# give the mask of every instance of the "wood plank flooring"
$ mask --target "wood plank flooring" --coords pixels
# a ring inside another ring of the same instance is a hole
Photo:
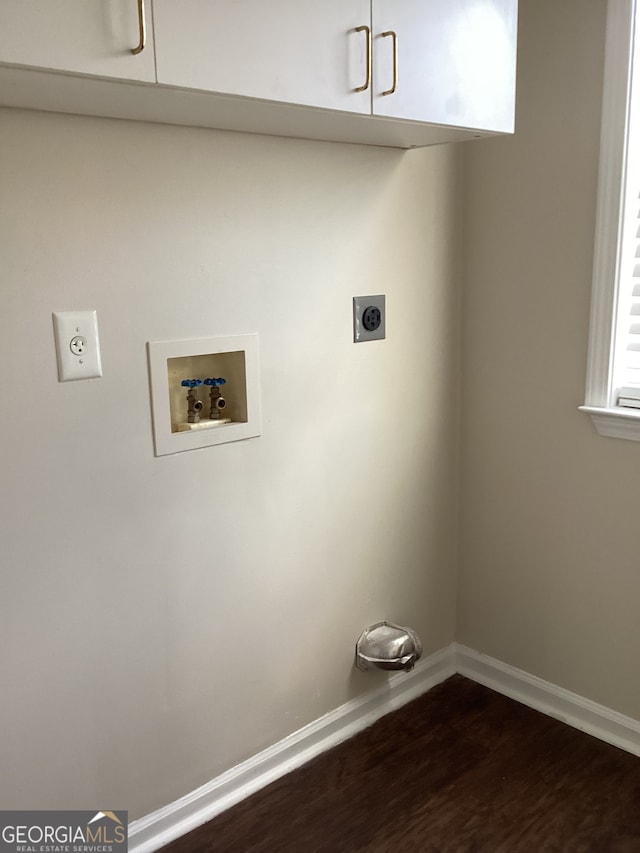
[[[640,760],[457,675],[348,741],[266,788],[200,828],[164,848],[167,853],[640,853]]]

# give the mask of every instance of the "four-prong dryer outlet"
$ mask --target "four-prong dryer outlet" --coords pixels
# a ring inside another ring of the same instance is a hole
[[[354,342],[360,342],[385,339],[385,295],[372,295],[370,296],[353,297],[353,322]]]

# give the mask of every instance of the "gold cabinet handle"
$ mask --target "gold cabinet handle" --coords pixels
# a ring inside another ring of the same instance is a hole
[[[397,88],[398,78],[398,40],[396,32],[392,31],[386,31],[381,34],[382,37],[391,37],[393,42],[393,83],[391,88],[381,93],[384,96],[394,94]]]
[[[355,28],[355,32],[365,32],[366,36],[366,76],[365,83],[361,86],[357,87],[354,91],[359,92],[365,91],[369,88],[371,80],[372,58],[371,29],[368,26],[365,25]]]
[[[131,54],[138,55],[143,51],[146,43],[146,26],[145,17],[144,0],[138,0],[138,11],[139,33],[139,42],[137,46],[131,50]]]

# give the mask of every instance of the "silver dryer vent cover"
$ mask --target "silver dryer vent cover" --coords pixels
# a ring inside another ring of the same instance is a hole
[[[411,670],[422,654],[422,645],[416,633],[410,628],[398,626],[383,620],[365,629],[358,640],[356,646],[356,665],[359,669],[364,670],[375,668],[386,670]]]

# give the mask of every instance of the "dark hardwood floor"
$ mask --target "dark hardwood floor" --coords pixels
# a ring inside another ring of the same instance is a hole
[[[348,741],[266,788],[200,828],[164,848],[167,853],[455,853],[640,853],[640,760],[457,675]]]

